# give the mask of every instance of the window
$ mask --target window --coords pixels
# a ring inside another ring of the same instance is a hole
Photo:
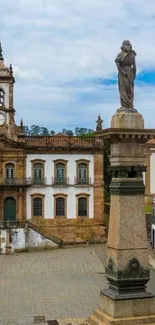
[[[62,184],[66,185],[67,183],[67,160],[61,159],[56,159],[58,160],[54,160],[54,174],[53,185],[64,185]]]
[[[44,176],[44,161],[42,160],[35,160],[31,161],[32,163],[32,170],[33,184],[37,185],[41,185],[44,184],[45,181]]]
[[[87,178],[87,164],[83,163],[80,163],[78,166],[78,184],[87,184],[88,179]]]
[[[41,163],[35,163],[34,166],[34,174],[33,176],[35,185],[36,184],[42,184],[43,180],[43,167]]]
[[[44,196],[46,195],[38,193],[35,193],[31,195],[31,213],[32,217],[44,217]]]
[[[87,198],[85,197],[80,197],[78,200],[78,216],[81,216],[79,217],[83,216],[87,216]]]
[[[14,165],[13,163],[9,163],[5,165],[5,180],[8,184],[9,183],[11,182],[11,184],[14,180]]]
[[[57,198],[56,199],[56,217],[59,216],[63,216],[61,217],[65,216],[65,199],[63,197],[59,197]]]
[[[57,163],[56,166],[56,182],[57,184],[61,184],[65,183],[65,164],[63,163]]]
[[[54,197],[54,217],[59,217],[63,218],[67,216],[67,197],[68,195],[66,194],[58,193],[53,195]]]
[[[4,106],[4,92],[1,88],[0,90],[0,105],[1,107]]]
[[[38,197],[37,197],[33,199],[33,216],[42,216],[42,198]]]
[[[89,217],[89,200],[90,194],[86,193],[80,193],[76,195],[77,199],[76,206],[77,207],[76,212],[76,216],[79,217]]]
[[[75,184],[79,185],[83,185],[87,184],[87,186],[90,182],[89,177],[89,160],[77,160],[76,163],[77,164],[76,171],[76,180]]]

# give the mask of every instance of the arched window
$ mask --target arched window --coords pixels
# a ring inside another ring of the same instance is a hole
[[[87,184],[88,182],[88,165],[85,163],[79,163],[78,166],[78,184]]]
[[[4,106],[4,92],[1,88],[0,91],[0,107]]]
[[[34,163],[33,166],[33,178],[34,184],[42,184],[43,182],[43,164],[38,162],[39,163]]]
[[[10,182],[9,183],[14,181],[14,164],[13,163],[9,163],[5,165],[5,178],[6,182]]]
[[[43,214],[43,198],[39,197],[35,197],[34,199],[33,197],[33,216],[42,216]]]
[[[81,217],[87,217],[88,215],[88,198],[84,197],[80,197],[79,199],[78,197],[78,216]]]
[[[56,166],[56,178],[55,182],[58,184],[62,184],[65,183],[65,164],[63,163],[57,163]]]

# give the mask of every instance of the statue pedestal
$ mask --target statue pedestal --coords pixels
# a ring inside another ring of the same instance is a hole
[[[118,110],[111,120],[111,129],[103,130],[103,138],[109,138],[111,143],[111,150],[110,161],[112,173],[112,179],[110,187],[111,198],[107,256],[107,265],[105,269],[105,273],[110,286],[101,292],[101,305],[100,309],[96,310],[93,316],[89,317],[87,324],[96,325],[125,324],[129,325],[140,324],[138,325],[155,323],[155,300],[151,293],[146,292],[146,285],[150,278],[150,273],[148,259],[148,248],[144,206],[144,201],[145,187],[143,183],[143,173],[145,170],[145,158],[144,143],[148,141],[150,137],[155,136],[155,131],[145,130],[143,116],[134,110],[130,111]]]
[[[111,122],[111,128],[115,128],[134,129],[143,129],[144,127],[144,120],[142,115],[135,110],[127,110],[119,109],[115,115],[113,115]]]

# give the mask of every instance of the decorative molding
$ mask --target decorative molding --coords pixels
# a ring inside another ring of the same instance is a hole
[[[150,279],[150,272],[149,268],[144,268],[137,258],[133,258],[130,260],[128,262],[124,269],[118,271],[115,265],[114,260],[111,256],[109,260],[108,266],[105,267],[106,276],[117,279],[132,279],[132,280],[141,278]]]
[[[110,191],[111,195],[144,195],[145,193],[145,187],[143,181],[144,180],[138,181],[134,181],[134,178],[132,182],[124,181],[112,181],[110,185]]]
[[[82,197],[90,197],[90,194],[89,193],[85,193],[81,192],[81,193],[76,194],[76,197],[79,197],[77,198]]]
[[[109,282],[109,288],[103,291],[103,294],[113,299],[114,300],[121,300],[136,299],[143,298],[152,297],[152,294],[147,293],[145,289],[147,283],[150,279],[150,272],[149,268],[145,268],[139,261],[137,258],[133,258],[129,260],[124,269],[121,270],[116,267],[113,257],[110,257],[109,262],[105,269],[106,276]]]
[[[142,172],[146,172],[147,168],[146,166],[111,166],[113,167],[109,167],[109,169],[112,173],[112,177],[115,178],[143,178]]]
[[[54,197],[68,197],[68,194],[64,193],[60,193],[62,192],[53,194]]]

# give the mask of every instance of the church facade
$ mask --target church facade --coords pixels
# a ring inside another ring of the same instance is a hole
[[[72,243],[90,241],[102,241],[105,232],[104,221],[104,195],[103,172],[103,140],[96,137],[88,138],[90,139],[68,136],[58,134],[54,136],[25,136],[24,131],[23,120],[18,127],[15,122],[15,111],[13,101],[15,79],[13,75],[13,70],[11,64],[9,68],[5,66],[1,46],[0,47],[0,222],[3,229],[9,225],[16,225],[16,227],[23,227],[27,224],[38,232],[43,236],[47,237],[54,236],[66,243]]]

